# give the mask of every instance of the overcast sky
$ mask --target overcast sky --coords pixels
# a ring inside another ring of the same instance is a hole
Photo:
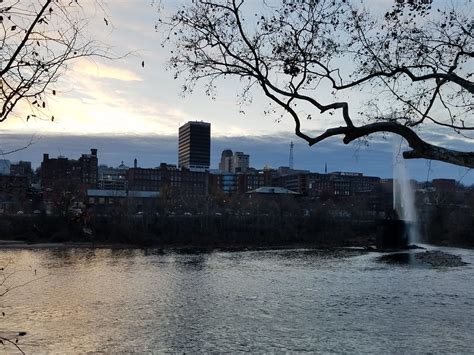
[[[99,149],[99,162],[117,167],[122,160],[129,166],[136,157],[142,167],[152,167],[164,162],[177,164],[177,134],[179,126],[190,120],[203,120],[212,124],[212,167],[216,168],[222,150],[227,148],[251,154],[251,165],[260,169],[266,164],[273,167],[288,165],[290,141],[295,143],[295,167],[323,173],[326,162],[330,171],[358,171],[368,175],[392,177],[392,138],[378,136],[365,147],[357,143],[346,146],[336,137],[311,148],[293,135],[294,128],[290,119],[275,123],[275,117],[263,116],[264,100],[257,92],[253,104],[245,108],[245,115],[240,114],[236,98],[238,88],[233,81],[221,83],[217,98],[211,101],[198,87],[192,95],[184,97],[180,94],[182,81],[173,79],[173,73],[165,69],[169,49],[161,47],[162,34],[154,30],[157,17],[157,6],[150,0],[117,0],[107,2],[108,27],[104,25],[102,9],[87,8],[92,15],[89,31],[95,38],[111,46],[118,55],[131,51],[136,53],[120,60],[104,61],[97,59],[82,59],[69,66],[68,72],[57,85],[57,95],[49,100],[49,105],[55,117],[55,121],[25,120],[25,116],[12,117],[1,124],[0,131],[0,150],[7,151],[20,147],[32,140],[33,144],[25,150],[4,157],[11,160],[30,160],[38,167],[44,152],[54,156],[61,154],[74,158],[94,147]],[[408,162],[411,176],[419,181],[439,177],[462,178],[464,183],[474,183],[474,173],[466,169],[435,162],[431,163],[422,160]],[[471,142],[431,132],[427,137],[452,148],[472,150]],[[372,0],[367,5],[381,9],[392,0]],[[162,11],[171,11],[176,6],[173,0],[162,0]],[[323,122],[313,119],[308,129],[317,130],[324,126]],[[260,2],[254,0],[252,7]],[[140,67],[143,59],[145,67]]]

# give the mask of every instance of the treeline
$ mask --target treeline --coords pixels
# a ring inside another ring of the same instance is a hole
[[[376,222],[356,221],[349,219],[335,219],[326,215],[315,217],[293,216],[283,218],[271,215],[255,216],[251,215],[193,216],[130,216],[126,217],[98,216],[91,219],[88,227],[58,217],[42,215],[43,216],[5,216],[0,219],[0,232],[2,239],[21,240],[31,243],[50,242],[86,242],[102,244],[123,244],[141,246],[172,247],[186,246],[205,247],[277,246],[301,244],[322,247],[347,246],[363,246],[375,243],[377,226]]]
[[[397,247],[397,243],[390,245],[400,233],[396,231],[398,227],[385,219],[370,218],[363,214],[358,215],[351,210],[343,210],[341,205],[331,209],[326,206],[302,215],[297,208],[271,212],[266,210],[253,213],[241,213],[207,214],[203,215],[129,214],[96,215],[85,221],[69,217],[42,214],[38,215],[20,215],[0,216],[0,239],[20,240],[30,243],[53,242],[79,242],[103,244],[122,244],[138,246],[174,247],[191,246],[211,248],[218,248],[252,246],[279,246],[303,244],[318,247],[351,246],[363,246],[379,244],[380,240],[384,240],[385,247]],[[420,233],[423,242],[432,244],[465,247],[474,247],[474,221],[473,210],[466,199],[462,199],[464,204],[453,201],[439,200],[425,208],[420,214]]]
[[[456,191],[443,191],[432,193],[428,196],[418,196],[418,208],[420,223],[420,230],[423,240],[428,243],[438,245],[468,247],[474,247],[474,193],[469,190],[465,190],[461,189]]]
[[[464,206],[456,205],[439,205],[434,207],[429,216],[422,224],[421,228],[425,241],[430,244],[450,246],[470,247],[474,247],[474,219],[473,210]]]

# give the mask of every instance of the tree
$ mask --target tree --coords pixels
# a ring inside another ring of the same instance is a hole
[[[0,2],[0,43],[1,47],[0,56],[0,122],[4,121],[14,113],[14,109],[22,102],[28,105],[31,113],[25,118],[35,117],[44,118],[48,95],[56,95],[56,90],[52,86],[66,70],[69,62],[80,57],[99,56],[107,56],[107,50],[102,46],[86,36],[87,17],[78,0],[38,0],[30,1],[9,0]],[[54,120],[54,116],[48,116],[48,119]],[[104,17],[105,25],[109,24]]]
[[[466,167],[474,167],[474,152],[458,151],[429,142],[421,136],[448,130],[467,136],[474,128],[472,120],[473,68],[473,38],[472,5],[470,1],[460,8],[437,9],[430,0],[397,0],[385,15],[377,16],[364,9],[359,1],[339,0],[282,0],[278,3],[267,0],[256,13],[244,0],[196,0],[181,7],[168,19],[159,19],[168,27],[169,35],[166,39],[174,44],[170,64],[177,76],[186,76],[184,91],[192,91],[196,82],[205,81],[208,95],[214,95],[218,80],[230,77],[238,78],[243,84],[241,97],[245,103],[254,87],[259,87],[270,101],[270,109],[265,113],[275,113],[277,107],[294,120],[296,135],[312,145],[334,136],[342,136],[345,144],[368,137],[377,132],[392,133],[403,137],[411,148],[402,155],[407,159],[421,158],[438,160]],[[328,127],[319,133],[303,128],[303,121],[311,119],[317,115],[323,116]]]
[[[85,193],[84,189],[81,189],[81,184],[79,179],[71,178],[61,179],[56,180],[50,189],[47,189],[47,193],[46,198],[51,202],[53,211],[56,215],[68,220],[72,217],[73,213],[72,209],[76,203],[81,202],[85,200]]]
[[[18,288],[26,286],[29,284],[42,278],[36,278],[36,268],[34,271],[32,268],[24,270],[11,270],[11,261],[8,261],[4,266],[0,267],[0,299],[5,296],[10,292]],[[21,348],[19,344],[19,338],[25,336],[26,332],[22,331],[18,332],[8,332],[2,331],[0,334],[0,345],[2,345],[5,351],[10,349],[8,348],[14,348],[22,354],[26,354]],[[15,279],[21,274],[26,275],[26,279],[23,275],[19,277],[25,281],[18,283]],[[6,315],[4,311],[2,311],[0,316],[5,317]]]

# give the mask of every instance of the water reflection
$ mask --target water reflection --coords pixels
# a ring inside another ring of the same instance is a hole
[[[415,253],[409,252],[399,252],[397,253],[393,253],[381,256],[379,259],[382,262],[393,264],[406,265],[420,267],[428,267],[430,266],[416,258]]]
[[[255,352],[305,351],[316,352],[470,352],[474,338],[470,331],[474,305],[472,278],[474,274],[472,265],[439,273],[432,268],[412,267],[412,253],[401,253],[382,256],[359,251],[325,250],[291,250],[199,253],[195,254],[168,252],[157,250],[57,249],[53,250],[20,250],[0,251],[0,262],[11,259],[17,268],[33,265],[48,277],[19,290],[14,297],[3,300],[3,309],[9,311],[1,326],[5,329],[26,329],[29,334],[23,342],[27,352],[171,352],[234,352],[238,351]],[[474,251],[465,251],[462,258],[474,261]]]
[[[209,255],[210,254],[198,254],[194,255],[190,254],[183,254],[185,255],[180,255],[176,260],[176,265],[177,269],[181,269],[184,271],[188,270],[197,271],[202,270],[207,267],[206,266],[207,259]]]

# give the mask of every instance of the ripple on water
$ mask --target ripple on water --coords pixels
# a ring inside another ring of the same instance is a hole
[[[397,255],[395,263],[385,257],[353,251],[314,250],[227,252],[184,254],[145,251],[37,250],[0,251],[0,261],[13,260],[15,269],[31,266],[47,278],[16,290],[13,297],[4,298],[2,306],[6,313],[2,325],[5,329],[21,328],[29,332],[23,341],[26,352],[147,352],[247,351],[256,352],[299,351],[385,353],[390,352],[473,352],[474,336],[470,332],[473,314],[473,267],[453,268],[441,273],[435,268],[406,263],[411,260],[410,255]],[[473,251],[463,251],[463,258],[473,258]]]

